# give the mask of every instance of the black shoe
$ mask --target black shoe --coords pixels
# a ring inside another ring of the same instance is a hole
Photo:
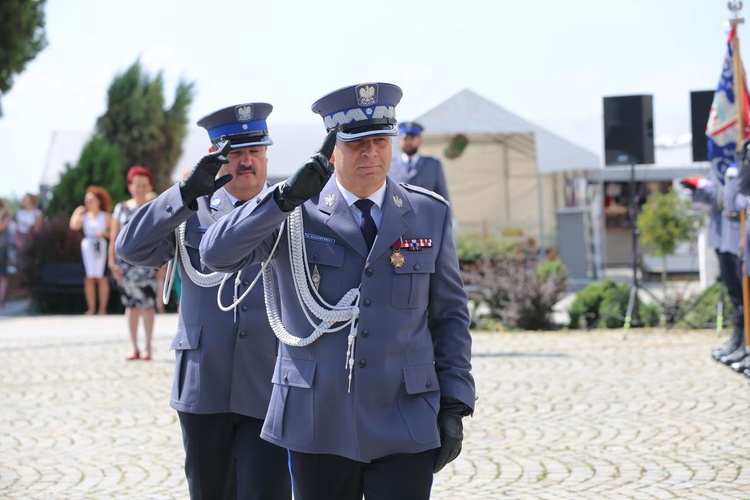
[[[738,362],[732,363],[730,366],[733,370],[739,373],[744,374],[745,370],[750,369],[750,356],[747,356]]]
[[[732,338],[724,344],[713,349],[712,356],[715,360],[720,361],[721,357],[729,355],[733,352],[739,347],[739,343],[735,342],[732,342]]]
[[[721,362],[727,365],[738,362],[744,359],[748,355],[745,351],[744,345],[742,345],[736,349],[736,350],[729,354],[720,358]]]

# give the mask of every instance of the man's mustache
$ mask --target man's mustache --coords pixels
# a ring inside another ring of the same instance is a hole
[[[237,169],[237,173],[240,174],[247,172],[252,172],[250,173],[256,174],[257,173],[255,167],[251,165],[250,166],[246,166],[240,165]]]

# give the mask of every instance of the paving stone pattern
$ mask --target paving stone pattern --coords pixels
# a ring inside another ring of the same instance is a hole
[[[750,390],[745,377],[710,359],[710,349],[720,341],[713,331],[633,330],[625,337],[622,330],[581,332],[499,333],[475,332],[473,364],[479,396],[474,417],[466,419],[463,454],[434,478],[434,500],[516,498],[702,498],[713,499],[750,498]],[[168,405],[174,357],[168,347],[176,322],[175,315],[157,315],[153,362],[126,362],[127,336],[124,316],[94,316],[0,317],[0,499],[187,499],[181,436],[176,414]]]

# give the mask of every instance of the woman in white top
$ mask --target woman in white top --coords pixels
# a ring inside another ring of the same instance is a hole
[[[111,224],[110,208],[111,202],[110,196],[106,189],[98,186],[88,186],[84,200],[84,206],[77,207],[71,216],[69,226],[73,230],[83,230],[84,236],[81,242],[82,257],[85,270],[84,291],[88,308],[85,314],[92,315],[96,310],[96,287],[98,283],[99,314],[106,314],[110,290],[108,277],[104,273],[108,255],[107,240]]]

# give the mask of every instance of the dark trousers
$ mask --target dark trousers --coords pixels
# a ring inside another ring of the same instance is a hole
[[[743,312],[742,281],[742,264],[739,256],[729,252],[721,252],[716,250],[722,282],[726,288],[727,294],[734,309],[732,320],[733,325],[742,327],[744,325]]]
[[[263,420],[232,413],[212,414],[195,414],[178,412],[181,425],[185,452],[185,470],[191,500],[249,499],[266,500],[291,500],[291,484],[287,450],[259,438]]]
[[[435,455],[435,449],[420,453],[391,455],[366,463],[356,461],[335,455],[319,454],[308,454],[290,451],[290,462],[295,500],[361,500],[364,494],[365,500],[429,500],[433,477],[432,469]]]

